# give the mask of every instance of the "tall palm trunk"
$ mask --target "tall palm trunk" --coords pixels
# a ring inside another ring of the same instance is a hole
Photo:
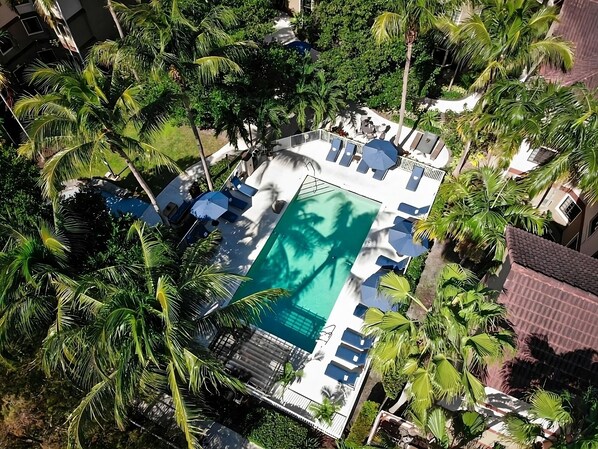
[[[400,138],[405,116],[407,91],[408,82],[411,60],[412,51],[414,39],[407,39],[407,46],[406,59],[404,69],[402,85],[401,102],[399,120],[398,128],[397,133],[395,139],[395,143],[397,146],[401,143]]]
[[[471,140],[468,140],[465,145],[460,159],[453,172],[453,176],[458,176],[461,172],[463,169],[468,159],[470,151],[471,145]]]
[[[119,35],[122,40],[125,36],[123,30],[116,14],[113,8],[112,2],[111,0],[107,0],[107,3],[108,9],[111,15],[117,29]]]
[[[112,147],[112,151],[119,155],[124,161],[138,183],[147,195],[150,202],[152,206],[156,212],[159,216],[161,220],[164,225],[169,226],[170,224],[168,218],[164,215],[160,209],[155,196],[153,192],[150,187],[127,155],[123,150],[117,147]]]
[[[213,184],[209,168],[200,134],[195,122],[195,115],[190,105],[190,101],[189,97],[185,91],[185,87],[182,81],[178,81],[182,94],[182,102],[184,106],[189,124],[192,130],[198,148],[199,154],[208,188],[211,192],[214,190]]]

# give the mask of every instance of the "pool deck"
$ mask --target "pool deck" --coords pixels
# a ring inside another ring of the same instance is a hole
[[[348,168],[325,160],[331,144],[321,140],[316,140],[289,149],[277,151],[272,159],[263,164],[245,181],[260,190],[252,199],[251,205],[233,225],[222,221],[219,227],[223,238],[217,258],[219,262],[231,271],[245,275],[263,247],[282,214],[275,214],[271,206],[276,200],[291,201],[307,176],[312,176],[381,203],[379,212],[334,306],[324,329],[331,332],[329,336],[318,341],[312,355],[303,368],[305,376],[285,391],[284,398],[277,401],[305,409],[312,402],[321,402],[323,386],[339,391],[339,383],[326,376],[324,372],[331,360],[350,370],[352,365],[334,357],[344,331],[347,327],[360,331],[363,321],[352,314],[360,299],[360,287],[362,281],[377,271],[376,259],[381,255],[397,260],[402,259],[388,243],[388,232],[397,216],[409,217],[398,213],[398,204],[404,202],[416,207],[431,206],[442,180],[423,176],[416,192],[405,190],[411,173],[401,168],[391,169],[383,181],[373,180],[371,171],[367,174],[356,173],[357,162],[353,161]],[[354,388],[341,388],[345,398],[343,407],[339,410],[331,426],[314,423],[321,431],[338,438],[345,427],[367,372],[367,364]]]

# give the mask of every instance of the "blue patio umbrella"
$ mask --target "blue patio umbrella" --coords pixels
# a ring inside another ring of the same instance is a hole
[[[311,49],[311,45],[305,42],[297,40],[289,43],[285,45],[287,48],[293,49],[300,53],[302,55],[306,53],[309,53]]]
[[[213,192],[208,192],[200,197],[191,208],[191,214],[197,218],[201,219],[203,218],[216,219],[223,215],[228,209],[229,199],[221,192],[215,191]]]
[[[406,232],[400,228],[392,228],[389,232],[389,242],[391,245],[399,254],[412,257],[416,257],[428,251],[429,247],[429,243],[428,239],[424,238],[419,242],[414,241],[414,235],[410,232]]]
[[[397,150],[391,142],[379,139],[373,139],[365,145],[362,150],[362,158],[369,167],[375,170],[386,170],[396,164],[398,154]]]
[[[391,305],[387,299],[383,296],[378,294],[378,287],[381,277],[390,272],[388,270],[380,269],[364,280],[361,286],[361,303],[369,307],[376,307],[384,311],[388,311],[391,310]]]

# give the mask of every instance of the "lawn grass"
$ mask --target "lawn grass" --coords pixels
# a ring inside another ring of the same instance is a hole
[[[176,126],[169,122],[151,144],[174,160],[182,171],[200,160],[197,147],[191,128],[187,126]],[[142,174],[156,195],[178,174],[161,168],[157,169],[154,163],[140,164],[138,166]],[[124,170],[117,184],[128,189],[142,192],[134,178],[128,171],[124,162],[121,158],[110,153],[106,158],[111,170],[117,174]],[[213,132],[208,130],[200,131],[205,152],[208,157],[228,142],[222,136],[215,137]],[[103,177],[110,171],[103,161],[97,160],[81,173],[81,177]]]

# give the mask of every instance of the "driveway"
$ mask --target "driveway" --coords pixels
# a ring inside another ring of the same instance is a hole
[[[213,423],[207,433],[204,441],[202,445],[203,449],[263,449],[259,446],[250,442],[242,436],[230,429],[217,423]]]

